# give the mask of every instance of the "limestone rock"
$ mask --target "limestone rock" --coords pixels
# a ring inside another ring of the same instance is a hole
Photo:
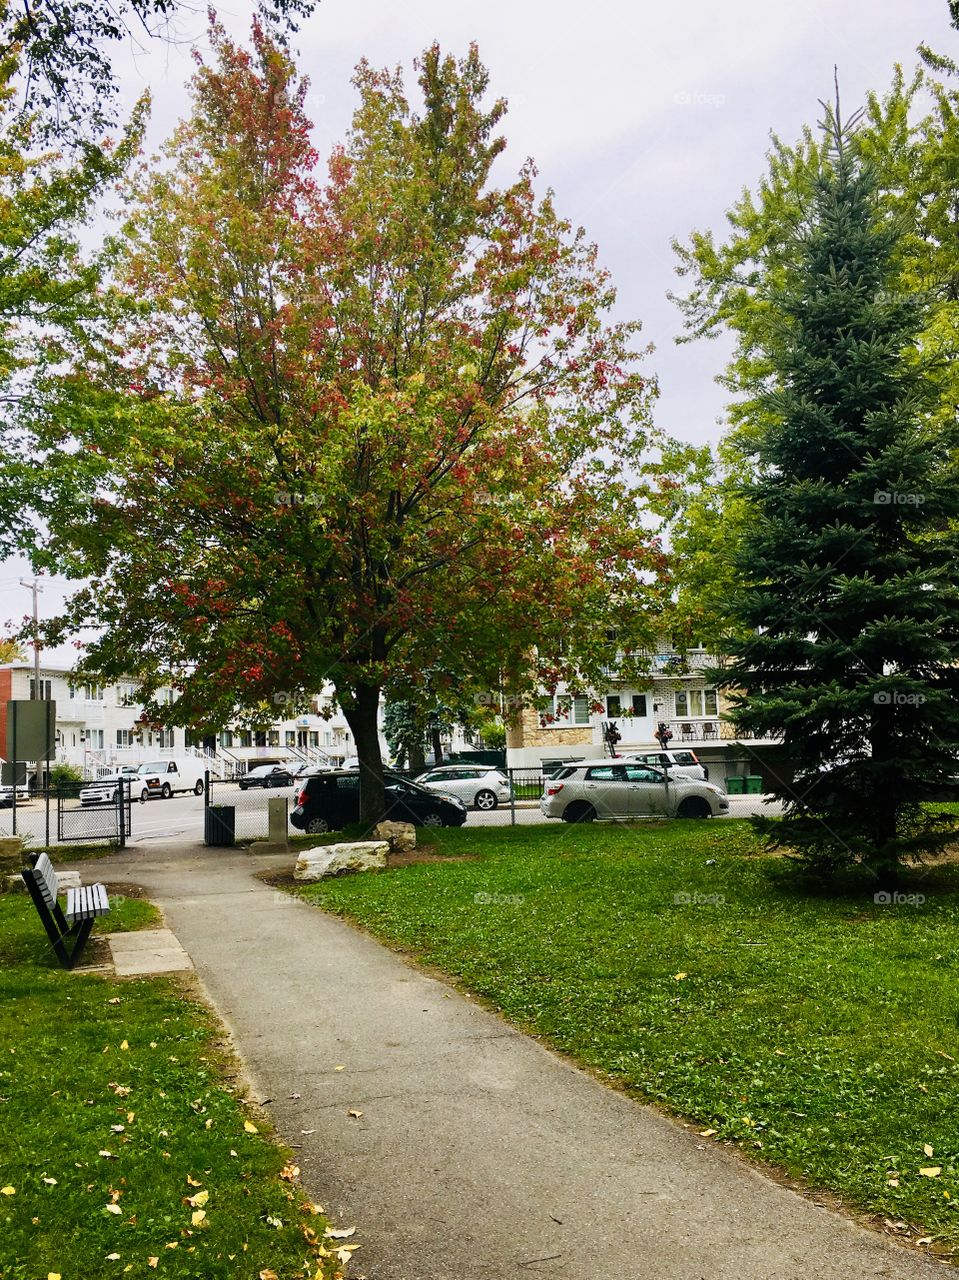
[[[294,879],[303,882],[309,882],[343,873],[385,868],[390,846],[386,841],[342,843],[327,845],[304,851],[299,855],[294,871]]]
[[[399,853],[413,850],[416,846],[416,830],[414,824],[401,821],[384,820],[374,828],[373,834],[376,839],[388,841],[392,851]]]

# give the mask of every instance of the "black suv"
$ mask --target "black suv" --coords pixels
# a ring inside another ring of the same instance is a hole
[[[297,803],[290,815],[290,822],[295,828],[314,834],[337,830],[359,821],[359,797],[360,775],[358,770],[338,770],[309,776],[297,797]],[[385,776],[386,802],[385,818],[430,827],[461,826],[466,820],[467,808],[458,797],[438,793],[387,772]]]

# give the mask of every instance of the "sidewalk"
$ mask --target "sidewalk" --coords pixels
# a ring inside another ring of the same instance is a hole
[[[140,883],[163,908],[167,923],[185,947],[247,1065],[256,1099],[267,1100],[279,1131],[296,1150],[306,1187],[340,1225],[357,1227],[358,1251],[349,1273],[358,1280],[497,1280],[537,1276],[582,1280],[929,1280],[936,1266],[778,1186],[739,1159],[590,1078],[444,984],[427,976],[363,934],[255,880],[256,868],[288,866],[289,859],[184,847],[139,852],[82,867],[114,882]]]

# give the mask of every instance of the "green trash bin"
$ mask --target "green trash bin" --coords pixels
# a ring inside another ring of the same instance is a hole
[[[746,780],[744,776],[738,775],[732,775],[727,777],[726,782],[726,791],[728,795],[740,795],[744,794]]]
[[[745,782],[745,794],[763,794],[763,780],[761,776],[757,775],[747,775],[744,780]]]

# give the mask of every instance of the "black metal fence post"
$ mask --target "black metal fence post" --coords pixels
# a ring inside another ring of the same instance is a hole
[[[126,845],[126,828],[125,805],[126,797],[125,792],[126,780],[121,777],[116,791],[117,802],[118,836],[118,844],[120,849],[125,849]]]
[[[210,770],[206,769],[204,773],[204,809],[210,806],[210,799],[211,779]]]
[[[47,781],[47,785],[44,792],[45,804],[45,844],[48,849],[50,846],[50,804],[51,794],[49,778],[48,772]]]

